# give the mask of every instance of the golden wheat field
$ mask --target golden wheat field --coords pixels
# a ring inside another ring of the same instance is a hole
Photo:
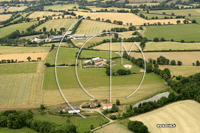
[[[22,11],[28,7],[26,6],[22,6],[24,7],[10,7],[6,10],[11,12],[18,11]]]
[[[5,15],[0,15],[0,21],[4,21],[8,19],[12,16],[11,14],[7,14]]]
[[[44,52],[40,53],[25,53],[11,54],[6,54],[0,55],[0,60],[7,59],[5,60],[9,59],[13,59],[16,60],[17,58],[17,61],[28,61],[27,58],[28,57],[30,56],[31,58],[31,60],[37,60],[38,57],[41,57],[41,60],[44,60],[48,54],[48,52]]]
[[[145,59],[148,60],[149,58],[156,59],[161,56],[163,56],[170,60],[181,61],[182,61],[182,64],[186,66],[190,66],[198,60],[200,60],[199,58],[200,56],[200,52],[144,52]],[[136,58],[140,58],[141,57],[141,53],[138,53],[132,52],[130,55]]]
[[[56,12],[44,11],[37,11],[35,12],[30,15],[29,14],[29,18],[35,18],[39,17],[42,18],[44,16],[48,16],[57,15],[61,15],[64,13],[60,12]]]
[[[140,17],[134,14],[130,13],[94,13],[78,12],[74,12],[78,15],[84,15],[92,17],[90,18],[96,20],[96,18],[100,18],[101,19],[103,18],[105,20],[110,19],[112,23],[114,20],[121,21],[122,21],[125,26],[127,22],[128,23],[132,23],[132,25],[143,25],[145,23],[149,23],[151,24],[159,22],[162,24],[164,24],[162,23],[168,24],[169,21],[172,24],[177,24],[177,20],[180,20],[182,24],[184,22],[182,21],[186,19],[163,19],[159,20],[160,19],[156,20],[147,20]]]
[[[139,120],[137,121],[142,121],[148,128],[150,133],[198,133],[200,130],[200,114],[199,109],[200,111],[200,105],[198,102],[191,100],[183,100],[185,101],[181,101],[173,103],[172,103],[163,107],[147,113],[133,117],[129,118],[132,121]],[[176,127],[174,128],[157,128],[156,124],[176,124]]]

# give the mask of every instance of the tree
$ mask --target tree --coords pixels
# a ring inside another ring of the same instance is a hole
[[[40,17],[37,17],[37,21],[41,20],[40,19]]]
[[[183,64],[181,63],[183,62],[179,61],[177,62],[178,66],[181,66]]]
[[[94,125],[92,123],[90,126],[91,131],[93,128],[94,130]]]
[[[141,41],[140,46],[142,49],[142,51],[145,47],[145,42],[143,41]]]
[[[177,20],[177,24],[180,24],[180,20]]]
[[[116,101],[116,105],[120,105],[120,102],[118,98]]]
[[[30,62],[31,58],[30,56],[26,58],[28,59],[29,63]]]
[[[200,96],[199,94],[196,98],[196,101],[200,103]]]
[[[181,43],[184,43],[186,41],[182,40],[181,39]]]
[[[135,133],[148,133],[148,129],[142,122],[138,121],[129,121],[128,124],[128,129],[134,132]]]
[[[166,41],[163,37],[159,40],[162,41]]]
[[[46,27],[43,27],[43,32],[46,32]]]
[[[148,73],[152,72],[153,68],[151,63],[147,63],[146,68],[146,72]]]
[[[154,42],[159,42],[159,38],[157,37],[155,37],[154,40]]]
[[[171,60],[171,65],[176,65],[176,61],[175,60]]]
[[[42,110],[46,109],[45,108],[45,107],[42,103],[40,106],[41,111]]]
[[[200,64],[198,60],[196,62],[196,66],[199,66]]]
[[[191,14],[188,14],[188,16],[191,16]]]
[[[116,120],[117,119],[116,115],[110,115],[109,118],[113,120]]]
[[[117,38],[119,37],[117,33],[114,33],[114,37]]]
[[[174,13],[170,14],[173,16],[174,16]]]
[[[196,22],[195,18],[193,21],[192,19],[192,23],[196,23]]]
[[[182,21],[184,22],[185,25],[187,22],[187,20]]]

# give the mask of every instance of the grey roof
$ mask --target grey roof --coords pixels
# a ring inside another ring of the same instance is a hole
[[[60,39],[64,37],[64,35],[55,35],[57,36],[52,36],[52,39]]]

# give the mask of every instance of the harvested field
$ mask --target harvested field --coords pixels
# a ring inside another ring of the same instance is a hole
[[[162,70],[166,68],[168,68],[170,70],[171,74],[172,75],[179,76],[179,75],[187,77],[194,74],[199,73],[200,73],[200,67],[198,66],[177,66],[165,65],[161,65],[158,67]]]
[[[46,57],[48,53],[49,52],[43,52],[41,53],[23,53],[19,54],[21,53],[15,54],[6,54],[0,55],[0,60],[7,59],[12,59],[16,60],[17,58],[17,61],[28,61],[27,58],[28,57],[30,56],[31,58],[31,60],[37,60],[38,57],[41,57],[41,60],[44,60]]]
[[[64,26],[65,30],[69,30],[67,29],[78,19],[59,19],[57,20],[50,20],[43,24],[37,27],[35,30],[39,30],[38,31],[44,27],[44,25],[47,29],[47,31],[50,31],[52,27],[53,30],[56,28],[58,32],[62,26],[63,28]]]
[[[146,32],[144,33],[146,37],[150,40],[152,40],[156,37],[158,37],[160,40],[162,37],[166,40],[169,40],[174,39],[176,41],[182,41],[180,40],[189,41],[200,41],[200,25],[194,24],[187,24],[185,25],[175,25],[157,26],[146,26]]]
[[[200,48],[200,43],[188,43],[172,42],[147,42],[146,44],[146,48],[145,46],[144,51],[161,50],[171,50],[169,49],[174,50],[199,50]]]
[[[61,15],[64,13],[60,12],[56,12],[44,11],[37,11],[28,16],[28,18],[37,18],[38,17],[43,18],[43,16],[50,16],[57,15]]]
[[[32,73],[30,74],[6,74],[0,75],[0,86],[1,90],[0,97],[0,101],[4,101],[2,102],[0,102],[0,107],[3,108],[10,107],[14,108],[29,107],[38,107],[42,102],[43,94],[41,90],[42,84],[42,79],[43,77],[41,73]]]
[[[136,120],[141,121],[148,127],[149,131],[149,132],[156,133],[173,133],[171,132],[178,133],[195,133],[199,131],[200,131],[200,121],[199,123],[200,115],[199,111],[200,109],[200,105],[198,102],[191,100],[185,100],[183,101],[175,102],[150,112],[144,114],[129,118],[129,119],[133,121]],[[156,124],[176,124],[176,127],[174,128],[157,128]]]
[[[149,23],[151,24],[159,22],[162,24],[165,23],[166,25],[169,21],[172,24],[176,24],[177,20],[180,20],[182,24],[184,19],[171,19],[155,20],[147,20],[140,17],[134,14],[130,13],[92,13],[78,12],[74,12],[78,15],[84,15],[92,17],[90,18],[96,20],[96,18],[100,18],[101,19],[103,18],[105,20],[110,19],[112,23],[114,20],[121,21],[122,21],[124,25],[127,23],[132,23],[134,25],[143,25],[145,23]]]
[[[104,132],[109,133],[132,133],[132,131],[130,131],[127,129],[128,128],[120,124],[112,124],[110,125],[109,125],[98,130],[93,133],[106,133]]]
[[[150,59],[148,58],[156,59],[160,56],[162,55],[163,56],[169,59],[169,60],[182,61],[182,62],[184,66],[191,66],[192,64],[193,63],[197,61],[198,59],[199,61],[200,53],[200,52],[145,52],[144,55],[146,60]],[[140,58],[141,57],[141,53],[136,53],[132,52],[130,55],[136,58]]]
[[[26,29],[35,24],[36,23],[38,22],[27,22],[25,23],[14,24],[3,28],[0,28],[0,39],[2,37],[6,37],[4,36],[8,35],[17,30],[21,31],[19,32],[26,31]]]
[[[0,21],[4,21],[8,19],[13,15],[9,14],[6,14],[4,15],[0,15]]]
[[[22,6],[24,7],[10,7],[7,9],[7,13],[8,11],[13,12],[18,11],[22,11],[27,8],[29,7],[25,6]]]
[[[38,53],[47,52],[51,49],[47,47],[46,48],[44,47],[19,47],[5,46],[0,46],[0,55],[3,54],[9,54],[24,53]]]
[[[79,5],[77,4],[68,4],[66,5],[56,5],[48,6],[44,6],[44,10],[52,9],[53,10],[67,10],[68,12],[68,9],[73,9],[74,5],[78,10]]]
[[[89,20],[83,20],[80,25],[78,29],[76,30],[76,34],[93,34],[102,33],[103,30],[111,30],[111,28],[124,27],[125,27],[125,26],[113,24],[104,22],[93,21]]]

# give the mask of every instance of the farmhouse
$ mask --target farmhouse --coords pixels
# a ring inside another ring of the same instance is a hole
[[[100,107],[99,104],[101,103],[98,101],[93,101],[95,102],[87,103],[82,105],[83,108],[91,108]]]
[[[49,38],[49,41],[59,41],[65,36],[63,35],[58,35],[52,36],[52,34]]]
[[[108,104],[104,104],[103,107],[104,110],[108,109],[108,110],[112,108],[112,103]]]
[[[93,58],[89,60],[86,60],[85,62],[86,64],[89,63],[93,64],[95,66],[101,66],[106,64],[107,60],[106,59],[102,59],[99,57],[95,57],[97,58]]]

